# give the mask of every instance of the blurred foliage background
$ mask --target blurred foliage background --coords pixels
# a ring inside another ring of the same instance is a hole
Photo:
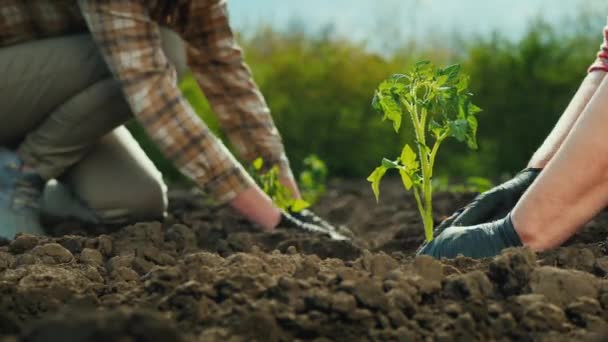
[[[437,175],[457,180],[475,176],[497,179],[516,172],[526,166],[527,161],[557,120],[586,74],[586,70],[593,60],[602,40],[601,30],[605,21],[604,15],[589,14],[577,16],[559,26],[552,26],[539,19],[531,23],[523,37],[515,42],[498,33],[483,37],[451,37],[448,45],[443,38],[423,45],[415,41],[404,42],[400,47],[383,53],[371,52],[363,45],[334,36],[329,28],[312,35],[296,29],[278,32],[264,26],[240,39],[247,61],[272,111],[275,122],[281,132],[294,169],[298,172],[306,156],[314,153],[327,163],[331,177],[366,177],[384,156],[392,158],[398,154],[403,143],[411,138],[403,128],[401,136],[396,136],[389,123],[381,121],[381,116],[373,111],[370,105],[374,90],[381,81],[392,74],[404,71],[420,60],[430,60],[437,65],[460,63],[471,77],[471,86],[475,93],[474,102],[484,110],[479,116],[479,150],[471,151],[454,141],[444,144],[438,158]],[[184,92],[200,115],[212,128],[218,129],[213,113],[193,80],[188,77],[181,85]],[[158,153],[135,124],[131,124],[131,129],[169,179],[179,179],[178,173]],[[372,38],[385,40],[394,46],[388,35]]]

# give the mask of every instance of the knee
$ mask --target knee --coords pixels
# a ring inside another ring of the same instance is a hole
[[[167,187],[161,177],[142,180],[127,193],[119,194],[115,198],[106,197],[103,203],[89,203],[102,223],[107,224],[125,224],[144,221],[151,221],[162,220],[167,214],[168,203],[167,194]]]
[[[92,202],[88,203],[89,207],[93,210],[101,223],[106,224],[126,224],[143,221],[151,221],[162,220],[166,215],[168,207],[167,187],[162,178],[152,177],[134,184],[129,190],[118,191],[112,194],[106,193],[102,201]]]
[[[163,180],[161,175],[159,173],[158,177],[152,177],[145,181],[141,182],[135,190],[136,196],[127,204],[130,208],[132,220],[135,221],[142,221],[159,220],[163,219],[166,215],[168,207],[167,187]]]

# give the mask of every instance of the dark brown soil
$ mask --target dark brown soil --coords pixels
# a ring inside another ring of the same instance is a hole
[[[562,249],[537,255],[525,249],[508,250],[496,258],[478,261],[462,257],[441,262],[427,257],[412,257],[422,238],[422,228],[413,202],[399,186],[385,185],[382,203],[377,206],[366,184],[339,183],[333,185],[315,211],[333,222],[349,226],[358,237],[353,243],[331,241],[324,237],[304,235],[284,230],[269,234],[261,233],[225,209],[206,209],[198,196],[189,192],[173,192],[171,215],[164,223],[141,223],[111,232],[99,228],[86,230],[77,224],[64,223],[54,228],[57,238],[44,238],[22,235],[12,242],[0,243],[0,341],[289,341],[293,340],[340,341],[391,340],[407,341],[536,340],[608,340],[608,214],[601,214]],[[468,200],[472,195],[436,194],[436,213],[444,216]]]

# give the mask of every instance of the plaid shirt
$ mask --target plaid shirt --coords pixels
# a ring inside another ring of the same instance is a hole
[[[167,26],[179,33],[186,43],[189,65],[196,79],[219,118],[222,129],[246,162],[262,156],[267,164],[278,164],[286,174],[291,174],[282,142],[263,97],[253,80],[230,28],[225,0],[192,0],[186,12],[188,24],[184,26],[182,21],[154,17],[164,2],[178,0],[0,0],[0,47],[43,38],[90,31],[114,77],[121,82],[128,102],[135,116],[166,156],[199,185],[222,202],[228,201],[254,183],[241,165],[223,144],[197,116],[178,88],[175,69],[168,61],[162,50],[159,29],[160,25]]]

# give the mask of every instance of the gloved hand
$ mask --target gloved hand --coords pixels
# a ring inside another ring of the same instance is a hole
[[[460,254],[474,258],[490,257],[499,254],[504,248],[522,246],[521,241],[513,226],[510,213],[502,219],[493,222],[485,223],[473,226],[453,226],[446,229],[438,236],[430,242],[423,244],[417,255],[428,255],[438,258],[453,258]]]
[[[310,210],[305,209],[299,212],[282,212],[281,219],[277,228],[291,228],[307,232],[326,234],[333,240],[350,240],[352,234],[348,229],[341,227],[343,228],[338,229],[316,215]]]
[[[445,229],[451,226],[470,226],[493,221],[503,217],[512,210],[519,199],[540,173],[542,169],[536,168],[527,168],[518,173],[514,178],[491,189],[479,195],[470,203],[457,211],[435,228],[434,235],[437,236]]]

